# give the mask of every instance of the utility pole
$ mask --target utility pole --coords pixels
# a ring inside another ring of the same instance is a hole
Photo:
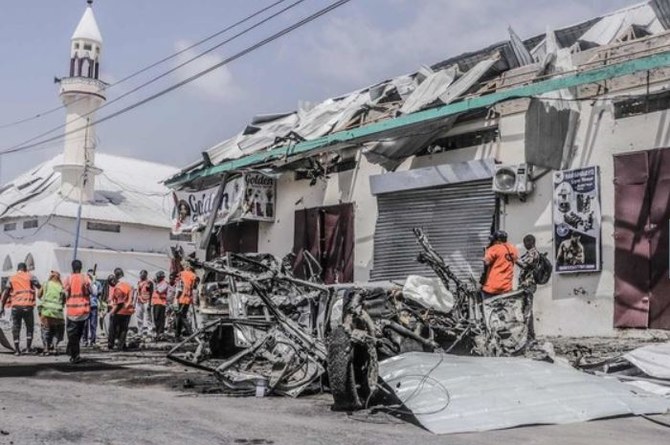
[[[73,260],[77,260],[81,223],[81,217],[83,202],[83,195],[87,183],[88,165],[88,133],[90,122],[90,118],[87,118],[87,123],[85,132],[84,149],[84,168],[82,176],[82,184],[79,193],[79,200],[77,214],[73,256]]]

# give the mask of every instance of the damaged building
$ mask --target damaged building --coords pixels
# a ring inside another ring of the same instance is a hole
[[[523,40],[510,27],[510,39],[311,106],[300,106],[297,111],[255,116],[242,132],[202,152],[202,158],[166,180],[175,197],[174,232],[193,239],[200,259],[211,260],[225,253],[261,252],[281,257],[293,252],[295,276],[307,277],[306,269],[316,267],[323,283],[403,281],[410,275],[434,276],[430,267],[415,260],[420,250],[412,229],[420,226],[460,279],[480,275],[482,255],[492,229],[505,229],[517,245],[528,232],[536,236],[538,249],[551,257],[555,270],[548,285],[538,287],[533,304],[537,334],[574,336],[613,335],[621,328],[670,329],[670,290],[668,216],[670,212],[670,122],[667,115],[670,108],[670,1],[654,0]]]

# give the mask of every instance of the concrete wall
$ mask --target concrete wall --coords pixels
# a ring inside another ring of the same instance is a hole
[[[373,249],[373,240],[377,211],[376,198],[370,194],[369,176],[383,173],[382,167],[370,164],[363,157],[356,169],[330,175],[329,180],[320,180],[312,187],[309,180],[294,181],[294,173],[286,173],[281,176],[277,185],[277,218],[275,223],[260,223],[259,234],[259,251],[282,256],[293,250],[295,211],[302,209],[354,202],[355,222],[354,280],[359,281],[367,281],[372,267]]]
[[[126,276],[134,280],[138,276],[141,269],[146,269],[152,274],[160,269],[169,270],[169,247],[178,243],[170,240],[170,229],[121,224],[121,233],[113,233],[88,230],[83,220],[81,232],[78,256],[84,263],[86,269],[98,263],[99,276],[102,277],[112,272],[115,267],[122,267],[126,272]],[[3,225],[0,225],[0,268],[8,256],[12,264],[11,269],[0,271],[0,277],[6,277],[14,273],[19,262],[25,262],[28,254],[32,255],[35,263],[34,274],[42,280],[46,278],[50,270],[57,270],[68,274],[73,256],[73,249],[75,226],[75,219],[53,217],[44,225],[45,217],[38,218],[38,229],[22,229],[22,221],[35,218],[17,219],[17,230],[9,232],[2,231]]]
[[[614,256],[613,224],[614,217],[613,154],[670,146],[670,110],[614,120],[612,103],[604,102],[594,104],[585,101],[579,103],[581,114],[569,168],[599,165],[601,177],[602,239],[602,272],[594,273],[554,275],[550,283],[539,288],[535,300],[536,325],[539,334],[575,336],[614,335],[618,332],[613,328]],[[356,170],[333,174],[327,179],[309,187],[309,181],[294,181],[292,173],[286,173],[279,179],[277,197],[277,221],[273,224],[260,224],[259,251],[282,255],[292,250],[295,210],[348,202],[355,202],[356,221],[355,280],[368,281],[373,259],[373,240],[377,209],[376,200],[370,193],[369,176],[385,173],[383,169],[368,163],[363,156]],[[517,106],[516,111],[502,116],[498,121],[500,137],[496,142],[427,156],[410,158],[399,167],[398,171],[436,165],[494,157],[499,162],[512,164],[524,161],[524,135],[525,115],[523,106]],[[527,233],[535,233],[540,251],[552,253],[552,174],[547,174],[536,182],[534,193],[524,202],[511,196],[501,208],[501,226],[510,233],[511,241],[521,246],[521,238]],[[632,94],[643,91],[639,89],[626,92]]]

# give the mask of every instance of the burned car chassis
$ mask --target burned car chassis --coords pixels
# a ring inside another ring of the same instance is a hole
[[[238,260],[247,261],[255,267],[256,273],[217,260],[203,263],[194,261],[195,266],[248,284],[249,298],[259,298],[270,316],[263,320],[223,317],[208,324],[172,349],[168,355],[171,360],[213,373],[221,382],[225,390],[235,394],[254,394],[259,387],[262,392],[296,396],[313,384],[320,383],[329,386],[335,400],[334,409],[349,410],[360,409],[368,404],[378,390],[378,362],[385,358],[412,351],[454,352],[490,356],[519,354],[527,344],[527,316],[524,312],[525,302],[529,295],[522,291],[483,301],[474,282],[469,283],[459,280],[430,245],[420,229],[414,231],[422,251],[417,260],[430,266],[454,298],[454,308],[448,312],[442,312],[405,296],[399,287],[375,287],[355,285],[324,286],[315,279],[303,280],[296,278],[281,261],[260,262],[238,256]],[[293,305],[300,301],[308,301],[309,317],[299,317],[297,312],[288,311],[277,302],[293,298]],[[320,323],[315,323],[314,310],[321,315]],[[243,338],[243,348],[232,340]]]

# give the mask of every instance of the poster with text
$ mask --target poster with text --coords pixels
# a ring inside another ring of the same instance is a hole
[[[217,210],[215,225],[224,225],[235,221],[250,220],[273,222],[275,213],[276,178],[265,174],[257,173],[248,173],[242,176],[227,181],[224,190],[221,204]],[[218,186],[195,192],[187,192],[181,191],[173,192],[172,227],[172,233],[178,234],[195,230],[205,227],[216,204],[216,197],[219,187]]]
[[[573,273],[601,271],[601,219],[599,177],[599,170],[597,166],[577,169],[558,171],[553,174],[553,220],[554,256],[555,272],[560,273]]]

